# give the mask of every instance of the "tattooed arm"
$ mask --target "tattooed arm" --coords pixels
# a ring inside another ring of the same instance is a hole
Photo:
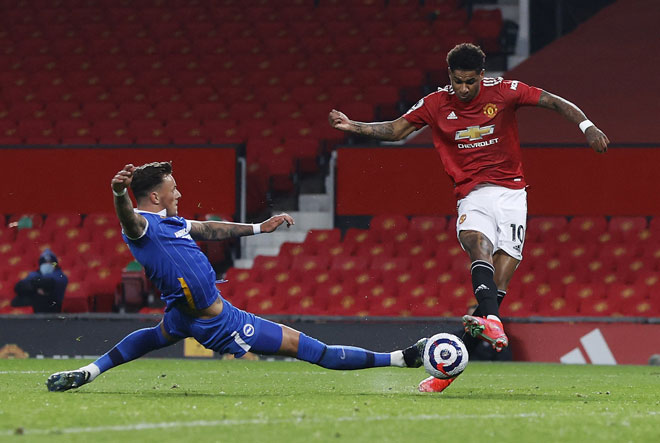
[[[191,227],[190,234],[193,239],[197,241],[221,240],[251,235],[255,233],[253,225],[240,223],[213,221],[191,221]],[[259,232],[265,233],[272,232],[285,222],[288,228],[295,223],[292,217],[285,213],[271,217],[271,218],[259,224]]]
[[[114,204],[116,213],[125,234],[132,239],[136,239],[142,236],[147,226],[147,220],[141,215],[134,212],[132,202],[128,194],[127,189],[131,184],[135,167],[131,164],[127,164],[123,169],[116,173],[111,182],[111,187],[114,194]]]
[[[570,121],[577,125],[588,120],[585,114],[574,104],[563,98],[543,90],[539,99],[538,106],[555,111]],[[599,153],[603,153],[607,151],[607,147],[610,142],[605,134],[592,124],[586,128],[585,135],[589,144],[593,150]]]
[[[329,115],[328,119],[331,126],[342,131],[366,136],[382,140],[395,141],[403,139],[411,133],[416,130],[415,126],[408,122],[405,118],[401,117],[396,120],[384,122],[367,123],[354,121],[350,120],[346,115],[341,112],[336,110],[332,110]]]

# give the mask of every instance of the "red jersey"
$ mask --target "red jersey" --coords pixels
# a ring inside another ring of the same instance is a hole
[[[468,102],[463,102],[457,98],[451,86],[441,88],[423,98],[402,117],[418,128],[429,125],[431,129],[435,148],[440,155],[445,170],[455,184],[455,194],[458,199],[465,197],[476,185],[483,183],[491,183],[514,189],[520,189],[526,187],[522,165],[517,123],[515,112],[520,105],[537,105],[542,90],[517,81],[505,80],[500,77],[482,79],[478,96]]]

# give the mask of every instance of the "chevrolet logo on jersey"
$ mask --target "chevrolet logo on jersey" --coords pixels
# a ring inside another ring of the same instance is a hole
[[[484,136],[494,134],[495,125],[489,125],[484,127],[476,126],[472,126],[465,128],[467,129],[457,131],[455,135],[455,140],[460,140],[469,139],[470,141],[481,140]]]

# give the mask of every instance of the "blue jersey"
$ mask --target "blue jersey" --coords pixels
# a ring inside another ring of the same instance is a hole
[[[167,308],[168,312],[175,301],[183,298],[191,308],[200,310],[208,307],[219,297],[219,292],[215,285],[216,279],[216,274],[207,258],[190,235],[191,222],[179,216],[167,217],[164,211],[157,213],[138,211],[147,221],[147,228],[141,237],[137,239],[130,239],[123,233],[123,237],[137,261],[145,268],[146,275],[161,292],[161,298],[167,302]]]

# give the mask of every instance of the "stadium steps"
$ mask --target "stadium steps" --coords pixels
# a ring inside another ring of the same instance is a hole
[[[297,223],[291,230],[281,229],[268,235],[260,235],[243,238],[242,248],[244,252],[240,259],[235,260],[234,267],[239,268],[251,268],[255,257],[259,255],[270,256],[278,255],[282,244],[286,242],[296,242],[300,243],[304,241],[309,231],[315,229],[333,229],[333,217],[332,208],[333,204],[332,195],[315,193],[317,194],[300,194],[299,199],[299,211],[287,211]],[[275,214],[282,212],[278,210],[271,213]]]

